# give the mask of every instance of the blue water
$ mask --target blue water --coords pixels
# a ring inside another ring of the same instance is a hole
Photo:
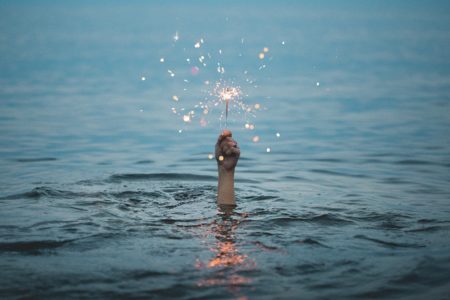
[[[177,2],[1,1],[0,12],[0,299],[122,298],[231,299],[449,299],[450,289],[450,50],[450,6],[444,1],[421,2],[417,1],[275,2]],[[179,106],[191,107],[200,97],[202,80],[221,78],[214,68],[202,68],[198,77],[190,77],[185,59],[197,53],[193,45],[200,37],[205,39],[204,51],[223,51],[224,79],[234,78],[248,92],[247,103],[261,103],[253,131],[246,130],[238,114],[232,112],[229,126],[243,153],[236,169],[237,209],[224,211],[215,205],[216,163],[207,158],[223,125],[213,119],[207,127],[185,123],[171,112],[173,94],[181,96]],[[266,46],[271,60],[262,71],[257,55]],[[245,84],[242,71],[247,68],[258,83],[257,89]],[[169,66],[178,74],[173,79],[167,74]],[[262,137],[259,143],[251,142],[254,135]],[[174,43],[173,37],[177,30],[181,39]]]

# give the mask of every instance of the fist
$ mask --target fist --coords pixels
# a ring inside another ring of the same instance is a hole
[[[234,170],[240,156],[240,150],[238,146],[236,141],[232,137],[232,133],[228,130],[224,130],[218,138],[215,148],[215,157],[218,163],[219,167],[223,167],[226,171],[230,171]]]

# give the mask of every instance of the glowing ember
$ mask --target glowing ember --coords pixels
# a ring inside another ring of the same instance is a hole
[[[218,160],[219,158],[219,161],[223,161],[224,160],[224,156],[219,156]]]
[[[179,98],[175,95],[171,98],[175,101],[179,101]]]
[[[253,142],[255,143],[259,142],[260,138],[259,136],[254,136],[252,139]]]
[[[262,59],[260,60],[264,59],[265,55],[265,54],[261,52],[259,55],[259,59]]]
[[[190,122],[191,120],[191,119],[190,115],[184,115],[183,117],[183,121],[186,122]]]
[[[211,159],[209,160],[213,159],[214,155],[213,157],[213,154],[208,154],[208,159]]]
[[[263,52],[267,53],[269,50],[269,48],[268,47],[264,47],[263,50]]]
[[[240,92],[238,88],[232,87],[225,87],[227,88],[223,88],[220,92],[220,97],[224,100],[228,101],[238,96],[239,96]]]
[[[258,103],[254,105],[255,109],[260,109],[260,103],[259,105]]]

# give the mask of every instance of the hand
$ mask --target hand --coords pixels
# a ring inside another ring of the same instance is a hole
[[[218,138],[215,148],[215,156],[218,163],[219,168],[221,167],[227,171],[233,171],[237,163],[240,156],[240,150],[237,144],[237,142],[232,139],[232,133],[228,130],[224,130]]]

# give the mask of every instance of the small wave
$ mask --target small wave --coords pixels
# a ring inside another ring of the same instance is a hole
[[[44,157],[40,158],[19,158],[14,160],[14,161],[19,162],[25,163],[32,162],[41,162],[56,161],[57,159],[58,158],[48,157]]]
[[[255,241],[251,243],[255,245],[264,251],[275,251],[279,250],[279,248],[274,246],[269,246],[259,241]]]
[[[217,177],[205,175],[200,175],[181,173],[130,173],[128,174],[114,174],[109,177],[109,181],[113,182],[130,181],[138,181],[147,180],[152,181],[150,180],[157,181],[173,181],[171,180],[180,181],[217,181]]]
[[[155,162],[152,160],[139,160],[141,161],[137,161],[136,164],[151,164]]]
[[[302,240],[297,240],[296,243],[305,245],[316,246],[327,248],[331,248],[315,240],[310,238],[307,238]]]
[[[38,199],[42,197],[51,197],[68,198],[91,197],[99,197],[107,195],[103,192],[88,193],[82,192],[78,192],[59,190],[48,187],[42,186],[44,187],[37,187],[27,192],[16,194],[11,195],[0,198],[0,200],[11,200],[28,198],[31,199]]]
[[[345,160],[333,158],[310,158],[312,159],[307,159],[305,160],[312,161],[322,162],[339,163],[346,162]]]
[[[292,216],[272,218],[271,221],[278,225],[282,225],[293,222],[299,222],[316,223],[322,225],[347,225],[352,224],[355,222],[345,219],[341,218],[335,215],[330,213],[325,214],[308,216]]]
[[[412,184],[412,182],[404,180],[399,178],[393,177],[388,177],[390,178],[386,178],[380,181],[383,183],[388,184]]]
[[[318,223],[324,225],[340,225],[353,224],[354,222],[349,220],[338,217],[333,214],[328,213],[320,215],[307,219],[309,222],[313,222]]]
[[[391,248],[421,248],[425,247],[424,245],[412,244],[404,243],[400,243],[373,238],[368,237],[364,235],[355,235],[354,238],[361,239],[374,242],[380,245]]]
[[[405,160],[401,160],[394,162],[395,164],[404,165],[434,165],[434,163],[432,162],[420,160],[407,159]]]
[[[66,240],[58,241],[45,240],[41,241],[36,241],[20,242],[4,243],[0,243],[0,251],[24,252],[36,253],[40,253],[41,250],[46,250],[58,248],[63,246],[68,243],[72,242],[74,240]]]
[[[426,227],[416,228],[414,229],[406,230],[406,232],[435,232],[446,228],[442,226],[428,226]]]
[[[258,195],[256,196],[248,196],[242,197],[243,199],[255,201],[272,200],[277,199],[280,197],[269,195]]]
[[[334,171],[327,170],[321,169],[311,169],[308,171],[315,173],[328,175],[339,176],[349,177],[358,178],[368,178],[370,177],[364,174],[352,174]]]
[[[356,216],[352,216],[351,219],[361,221],[371,221],[369,222],[376,221],[386,222],[388,221],[392,222],[393,221],[405,219],[410,219],[411,217],[409,216],[396,213],[384,213],[372,212],[366,213],[362,211],[356,211],[357,215]]]

